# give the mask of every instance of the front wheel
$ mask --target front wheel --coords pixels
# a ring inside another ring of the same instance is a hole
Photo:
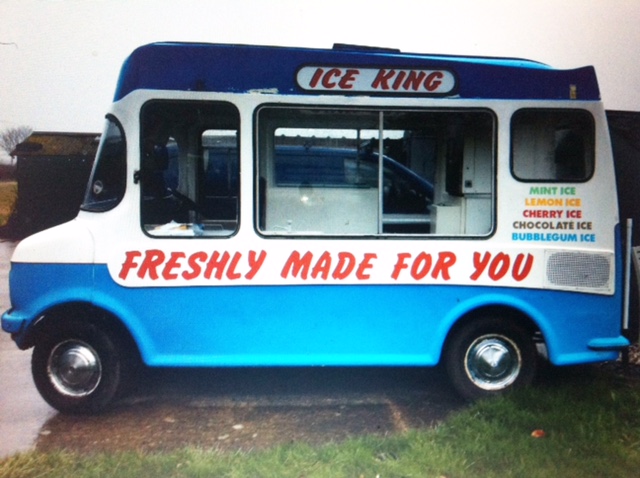
[[[532,339],[522,328],[503,319],[491,317],[484,317],[472,321],[456,332],[450,341],[445,353],[445,365],[452,384],[465,399],[472,400],[503,393],[514,388],[529,385],[533,380],[536,368],[536,349]]]
[[[104,409],[116,396],[120,384],[123,364],[117,345],[110,336],[94,325],[82,322],[72,322],[51,329],[36,342],[32,357],[32,373],[35,384],[42,397],[53,407],[62,412],[69,413],[93,413]]]

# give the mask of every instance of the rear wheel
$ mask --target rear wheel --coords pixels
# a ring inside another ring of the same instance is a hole
[[[35,345],[32,357],[32,373],[35,384],[42,397],[53,407],[62,412],[71,413],[94,413],[106,408],[116,395],[120,384],[124,364],[117,343],[111,336],[92,324],[81,322],[72,322],[50,329],[38,339]]]
[[[536,350],[534,342],[524,329],[499,317],[482,317],[470,322],[457,331],[450,341],[445,353],[446,368],[451,381],[458,392],[467,399],[472,400],[503,393],[514,388],[529,385],[533,380],[536,368]]]

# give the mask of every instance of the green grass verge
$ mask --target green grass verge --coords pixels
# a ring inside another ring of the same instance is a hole
[[[0,461],[0,477],[160,477],[352,477],[356,478],[423,477],[551,477],[576,478],[612,476],[618,477],[637,476],[640,471],[640,383],[631,383],[598,372],[578,379],[553,379],[555,383],[517,392],[508,396],[479,402],[452,416],[437,428],[404,433],[386,437],[367,436],[316,447],[300,443],[275,447],[269,450],[231,453],[212,450],[188,449],[162,454],[131,453],[80,455],[68,452],[46,453],[32,452],[16,455]],[[538,429],[545,430],[544,438],[532,438],[531,432]]]
[[[0,181],[0,227],[5,225],[13,211],[17,197],[17,183],[14,181]]]

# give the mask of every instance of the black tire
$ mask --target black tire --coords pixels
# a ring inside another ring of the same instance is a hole
[[[69,322],[58,326],[50,327],[36,342],[32,356],[32,373],[35,384],[40,394],[51,406],[64,413],[95,413],[106,409],[118,392],[124,366],[122,357],[117,344],[111,336],[92,324],[81,322]]]
[[[451,383],[461,396],[471,401],[504,393],[518,387],[530,385],[536,373],[537,361],[536,347],[530,335],[522,328],[504,318],[496,317],[481,317],[466,324],[451,337],[445,352],[445,366]]]

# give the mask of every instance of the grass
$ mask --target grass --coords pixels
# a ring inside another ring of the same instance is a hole
[[[17,183],[14,181],[0,181],[0,227],[6,224],[14,208],[17,197]]]
[[[356,478],[419,477],[570,477],[637,476],[640,465],[640,383],[626,381],[597,371],[578,378],[559,377],[546,384],[507,396],[479,402],[452,416],[437,428],[411,431],[387,437],[366,436],[316,447],[301,443],[279,446],[268,450],[231,453],[214,450],[186,449],[164,454],[129,453],[82,455],[64,451],[52,453],[28,452],[0,460],[0,477],[132,477],[296,477],[352,477]],[[533,430],[545,430],[544,438],[534,438],[531,434]]]

